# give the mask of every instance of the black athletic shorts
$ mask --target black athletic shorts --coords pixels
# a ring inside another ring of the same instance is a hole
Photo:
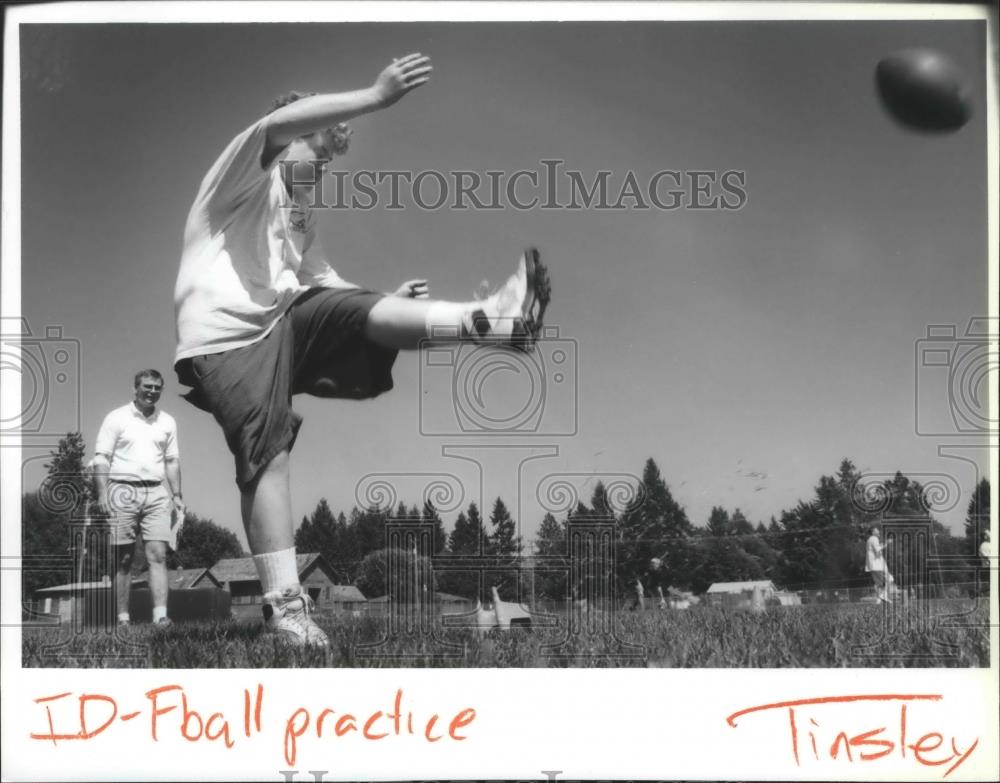
[[[292,449],[303,418],[292,409],[292,394],[305,393],[320,397],[360,399],[373,398],[393,387],[391,371],[398,352],[377,346],[363,335],[368,312],[385,294],[359,289],[315,288],[301,294],[266,337],[250,345],[217,354],[208,354],[179,361],[175,367],[180,383],[194,388],[184,398],[213,415],[222,428],[228,445],[236,460],[236,480],[241,490],[248,488],[265,465],[284,449]]]

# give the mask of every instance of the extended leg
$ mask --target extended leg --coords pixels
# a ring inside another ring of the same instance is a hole
[[[551,294],[547,272],[539,260],[537,250],[531,249],[525,252],[517,271],[498,292],[481,302],[465,302],[429,301],[390,296],[380,300],[369,312],[365,328],[365,337],[383,347],[396,350],[416,349],[425,340],[439,343],[470,339],[486,342],[512,345],[529,350],[542,326],[542,319]]]

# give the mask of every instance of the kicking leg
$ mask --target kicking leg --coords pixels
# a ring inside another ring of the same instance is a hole
[[[478,342],[509,345],[530,350],[541,329],[543,316],[550,297],[550,288],[546,268],[539,262],[537,250],[531,249],[524,254],[518,270],[500,290],[482,302],[464,302],[428,301],[397,297],[387,297],[379,301],[369,312],[364,334],[380,346],[396,350],[416,349],[425,340],[440,343],[471,339]]]

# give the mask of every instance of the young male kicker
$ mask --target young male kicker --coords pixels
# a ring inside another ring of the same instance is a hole
[[[550,295],[548,276],[534,249],[526,250],[516,272],[495,294],[480,302],[429,301],[426,280],[410,280],[389,296],[346,283],[331,267],[316,242],[313,210],[315,189],[333,155],[346,154],[350,132],[346,120],[389,107],[431,78],[430,58],[414,53],[392,61],[368,88],[337,94],[290,93],[276,100],[271,111],[233,139],[205,176],[186,220],[183,251],[175,291],[178,345],[174,365],[181,383],[193,387],[186,399],[215,417],[235,458],[243,524],[263,590],[265,626],[298,645],[330,648],[327,634],[313,621],[311,600],[302,589],[296,567],[289,480],[289,455],[302,420],[292,409],[292,394],[359,399],[372,398],[392,388],[391,370],[398,351],[418,348],[428,342],[466,341],[530,351],[538,337]]]

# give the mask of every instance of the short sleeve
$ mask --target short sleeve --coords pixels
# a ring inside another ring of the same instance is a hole
[[[268,175],[277,158],[265,169],[262,165],[261,159],[265,148],[267,136],[265,119],[262,118],[231,140],[229,144],[210,169],[202,183],[202,198],[214,207],[222,208],[244,200],[253,189],[267,181]]]
[[[105,456],[110,460],[113,455],[120,430],[114,412],[107,415],[103,421],[96,439],[95,446],[95,454]]]

